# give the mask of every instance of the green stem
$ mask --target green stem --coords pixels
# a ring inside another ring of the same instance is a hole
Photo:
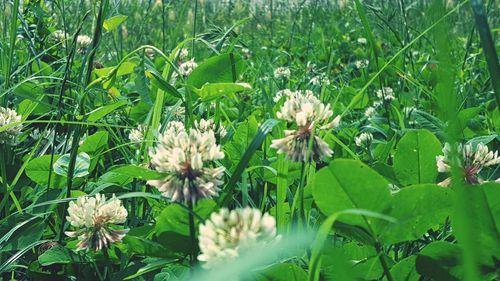
[[[379,242],[376,242],[375,244],[375,248],[377,252],[378,257],[383,269],[385,275],[388,281],[392,281],[394,280],[391,274],[387,264],[384,258],[382,248]]]
[[[191,245],[190,262],[192,266],[196,264],[196,253],[197,251],[195,225],[194,221],[193,208],[193,202],[190,200],[188,200],[189,218],[189,229],[190,233]]]
[[[7,181],[6,162],[7,146],[3,144],[0,144],[0,175],[1,175],[3,191],[4,195],[4,198],[6,201],[9,195],[9,189]],[[5,204],[5,208],[4,217],[7,217],[9,214],[9,204]]]

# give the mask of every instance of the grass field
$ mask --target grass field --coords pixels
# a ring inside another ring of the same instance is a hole
[[[384,280],[389,281],[448,280],[498,280],[500,263],[500,68],[498,58],[500,26],[500,2],[491,0],[55,0],[2,0],[0,23],[0,280],[199,280],[281,281],[298,280]]]

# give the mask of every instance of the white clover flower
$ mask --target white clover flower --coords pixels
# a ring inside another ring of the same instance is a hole
[[[365,38],[361,37],[357,39],[357,41],[358,43],[363,45],[367,44],[367,39]]]
[[[244,58],[249,59],[251,56],[251,51],[247,48],[242,48],[241,50],[244,57]]]
[[[369,107],[365,110],[364,115],[365,117],[370,118],[376,113],[376,108],[374,107]]]
[[[192,72],[198,65],[194,60],[194,58],[192,59],[180,64],[179,69],[180,74],[186,77],[190,75]]]
[[[281,78],[285,79],[289,79],[291,74],[291,72],[289,68],[287,67],[279,67],[274,70],[274,77],[277,79],[281,79]]]
[[[208,165],[210,162],[224,158],[224,154],[218,144],[217,146],[214,131],[210,129],[204,132],[195,128],[191,129],[187,132],[182,123],[174,121],[169,123],[169,126],[163,135],[159,135],[159,142],[157,146],[149,152],[151,159],[151,163],[157,171],[168,174],[164,179],[147,181],[148,184],[156,187],[164,196],[169,198],[173,201],[182,202],[191,201],[193,203],[200,199],[209,198],[218,194],[219,190],[219,186],[223,184],[222,178],[225,168],[221,167],[214,168]]]
[[[68,231],[64,233],[70,237],[79,237],[78,249],[101,250],[109,247],[111,243],[120,241],[128,231],[128,229],[115,229],[110,226],[114,224],[121,224],[125,222],[128,214],[126,209],[122,206],[122,202],[114,196],[107,201],[104,195],[96,194],[95,197],[84,196],[79,198],[75,201],[69,203],[67,220],[77,231]]]
[[[22,116],[17,114],[15,110],[8,108],[0,107],[0,127],[10,125],[14,123],[21,122]],[[22,128],[22,124],[18,124],[11,127],[0,133],[0,144],[15,144],[17,136],[21,133]]]
[[[379,99],[387,101],[391,101],[391,100],[395,99],[393,89],[389,87],[383,87],[383,88],[376,91],[376,94]]]
[[[327,86],[330,85],[330,80],[324,75],[319,75],[314,77],[309,81],[309,85],[310,84],[314,86],[318,86],[323,85]]]
[[[141,125],[139,125],[136,129],[132,129],[129,134],[128,137],[131,143],[139,143],[143,141],[144,137],[144,132],[145,128]]]
[[[273,99],[274,102],[276,103],[284,96],[288,97],[295,93],[289,89],[285,89],[277,91]]]
[[[367,147],[371,144],[373,140],[373,136],[371,133],[367,132],[363,132],[357,137],[355,137],[355,144],[359,147]]]
[[[199,245],[201,253],[198,257],[198,260],[204,262],[203,267],[208,269],[223,265],[235,259],[246,251],[255,247],[268,245],[272,243],[276,243],[280,238],[276,232],[276,223],[275,218],[266,213],[262,214],[259,209],[246,208],[242,208],[230,211],[224,208],[217,213],[212,213],[210,218],[205,223],[199,226]]]
[[[153,59],[155,55],[155,53],[156,53],[154,49],[150,48],[145,48],[144,51],[146,55],[149,59]]]
[[[465,174],[465,181],[470,184],[478,184],[484,181],[478,177],[478,174],[483,168],[496,165],[500,163],[500,158],[498,155],[498,151],[489,151],[488,147],[482,143],[479,143],[475,149],[470,143],[465,145],[459,144],[458,147],[458,152],[462,154],[462,157],[460,165]],[[443,154],[436,157],[438,171],[445,173],[450,172],[450,156],[451,148],[450,144],[446,143],[443,149]],[[451,179],[449,177],[438,185],[447,186],[451,185]]]
[[[361,69],[367,68],[369,64],[369,60],[358,60],[354,63],[356,67],[356,68]]]
[[[57,41],[60,41],[61,42],[65,40],[67,36],[65,36],[65,33],[61,30],[57,30],[52,33],[53,38]]]
[[[81,47],[86,47],[91,44],[92,40],[89,36],[85,35],[78,35],[77,38],[77,45],[79,45]]]
[[[221,123],[217,126],[216,127],[215,123],[213,119],[207,119],[207,120],[202,118],[199,121],[195,120],[194,123],[194,127],[200,131],[202,133],[208,132],[208,131],[212,130],[219,138],[223,138],[227,135],[227,131]]]
[[[178,56],[178,60],[182,61],[183,60],[187,57],[189,53],[187,48],[182,48],[178,50],[176,56]]]
[[[333,152],[325,141],[317,135],[322,130],[327,130],[338,126],[340,121],[340,115],[333,120],[329,121],[333,114],[329,104],[325,105],[320,101],[309,91],[302,92],[298,91],[288,97],[280,111],[277,113],[277,117],[291,123],[296,123],[297,130],[285,130],[285,138],[273,140],[271,147],[277,149],[279,154],[285,153],[287,159],[298,162],[306,162],[311,158],[317,160],[326,157],[330,157]],[[312,150],[309,154],[309,141],[311,136],[315,136],[312,142]]]

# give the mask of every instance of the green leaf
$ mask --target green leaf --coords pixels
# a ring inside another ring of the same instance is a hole
[[[78,178],[83,177],[89,174],[90,161],[90,157],[86,152],[81,152],[77,155],[73,176],[74,178]],[[70,154],[65,154],[58,159],[54,164],[54,172],[59,175],[63,176],[67,176],[68,172],[69,165],[70,159]]]
[[[130,252],[137,254],[141,256],[158,257],[172,257],[171,253],[164,247],[160,243],[147,239],[147,238],[130,235],[127,234],[123,239],[123,243],[127,246]]]
[[[211,84],[206,84],[198,91],[195,92],[200,96],[202,101],[210,101],[218,99],[222,97],[239,92],[247,91],[251,89],[250,85],[246,83],[209,83]]]
[[[121,15],[117,15],[104,20],[103,27],[109,32],[114,30],[122,23],[127,19],[127,16]]]
[[[300,267],[295,264],[291,263],[283,263],[279,264],[275,264],[263,270],[258,271],[251,280],[258,281],[300,281],[307,280],[307,273]]]
[[[163,91],[170,94],[175,97],[181,99],[182,99],[182,96],[176,88],[171,85],[159,74],[154,71],[150,72],[154,78],[152,79],[153,85],[154,85]]]
[[[108,172],[110,172],[142,180],[147,180],[160,179],[165,177],[165,175],[161,173],[143,167],[132,165],[124,165],[112,169]]]
[[[435,157],[441,153],[441,145],[438,139],[430,132],[424,129],[420,130],[412,130],[407,132],[399,142],[394,158],[394,171],[399,182],[404,185],[427,183],[434,183],[438,173]]]
[[[116,71],[115,68],[117,67],[115,66],[98,69],[93,70],[97,76],[102,77],[109,75],[114,69],[115,71],[115,75],[117,77],[130,74],[134,72],[134,70],[137,65],[138,64],[131,62],[127,61],[118,65],[119,68]]]
[[[391,276],[393,277],[393,280],[404,281],[418,281],[420,277],[420,276],[417,272],[415,266],[416,260],[416,256],[411,256],[401,260],[390,269]],[[383,281],[387,281],[387,277],[384,277]]]
[[[88,113],[87,121],[90,122],[95,122],[101,119],[107,115],[113,112],[117,109],[123,106],[128,104],[127,100],[122,100],[117,102],[100,107]]]
[[[434,280],[451,281],[456,281],[463,280],[463,269],[461,265],[461,259],[462,253],[459,246],[445,241],[437,241],[428,245],[417,255],[416,264],[416,268],[417,272],[424,276],[431,278]]]
[[[238,78],[243,68],[244,63],[242,59],[231,54],[223,54],[216,56],[212,57],[206,60],[197,67],[193,71],[190,75],[187,80],[187,84],[199,89],[207,83],[235,82]]]
[[[92,261],[84,254],[78,254],[64,247],[60,246],[56,246],[49,249],[38,257],[39,263],[43,266],[48,266],[54,264],[86,263]]]
[[[392,200],[392,208],[389,216],[396,218],[398,223],[388,225],[377,232],[382,233],[382,235],[379,240],[388,245],[406,241],[416,240],[426,233],[430,229],[438,226],[444,222],[446,218],[451,214],[451,210],[453,199],[451,190],[436,185],[429,184],[425,185],[416,185],[403,188],[395,194]]]
[[[95,156],[95,154],[96,154],[106,147],[108,143],[108,136],[109,136],[108,132],[104,131],[99,131],[86,138],[83,143],[79,148],[79,152],[85,152]]]
[[[24,248],[34,242],[40,240],[46,225],[42,218],[25,215],[16,215],[11,217],[0,225],[0,252],[19,250]]]
[[[329,166],[322,169],[316,174],[313,185],[313,197],[320,210],[326,215],[328,215],[349,209],[362,209],[382,213],[390,207],[391,197],[387,182],[384,178],[364,164],[359,161],[343,159],[338,159],[331,162]],[[368,229],[372,228],[373,219],[371,218],[356,216],[343,216],[337,220],[345,223],[362,226]]]
[[[38,184],[43,186],[47,186],[48,182],[49,172],[51,168],[50,165],[51,155],[45,155],[31,160],[26,167],[26,175],[32,180]],[[54,173],[52,173],[50,185],[51,188],[58,188],[62,187],[66,185],[66,177],[63,177]],[[60,156],[58,155],[54,155],[54,163],[58,160]]]

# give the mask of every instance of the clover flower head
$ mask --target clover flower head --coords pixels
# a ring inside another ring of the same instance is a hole
[[[358,43],[363,45],[367,44],[367,39],[365,38],[361,37],[357,39],[357,41]]]
[[[214,121],[213,119],[203,119],[203,118],[198,121],[196,119],[194,122],[194,127],[203,133],[212,130],[215,134],[217,136],[220,138],[224,138],[227,134],[227,131],[221,123],[217,126]]]
[[[487,146],[480,142],[475,148],[471,143],[465,145],[459,144],[457,147],[459,153],[461,153],[461,161],[460,166],[463,170],[465,174],[465,181],[470,184],[478,184],[484,181],[477,176],[483,168],[496,165],[500,163],[500,158],[497,151],[494,152],[489,150]],[[449,143],[445,143],[443,150],[443,155],[436,156],[436,160],[438,171],[445,173],[450,172],[451,158],[450,160],[451,146]],[[438,185],[447,186],[451,183],[451,179],[449,177]]]
[[[139,143],[143,141],[144,137],[144,132],[145,128],[141,125],[140,125],[136,128],[131,130],[128,136],[129,140],[133,143]]]
[[[166,197],[170,198],[172,201],[183,202],[191,201],[193,203],[200,199],[216,196],[220,190],[219,186],[223,184],[222,178],[224,171],[224,167],[215,167],[209,166],[213,161],[223,159],[224,155],[219,145],[217,145],[215,135],[212,129],[203,132],[198,129],[193,128],[186,130],[182,123],[174,121],[169,123],[169,126],[163,134],[159,136],[159,141],[156,147],[149,151],[152,166],[159,172],[167,174],[165,178],[157,180],[148,180],[148,184],[154,186]]]
[[[280,239],[276,232],[276,223],[275,218],[266,213],[262,214],[260,210],[246,207],[230,211],[224,208],[216,213],[212,213],[211,217],[205,223],[200,225],[199,230],[199,245],[201,253],[198,257],[199,261],[203,262],[203,267],[208,268],[213,268],[234,260],[248,250],[255,247],[268,245],[279,241]]]
[[[276,104],[283,96],[289,97],[295,92],[289,89],[283,89],[276,92],[276,93],[273,99]]]
[[[127,229],[115,229],[110,226],[116,224],[121,224],[125,222],[128,214],[126,209],[122,206],[122,202],[114,196],[107,201],[104,195],[96,194],[95,197],[85,196],[80,197],[75,201],[69,203],[67,220],[77,231],[68,231],[64,233],[70,237],[77,237],[80,241],[78,245],[78,249],[96,250],[101,250],[109,247],[111,243],[120,241],[128,231]]]
[[[289,79],[291,74],[291,72],[289,68],[287,67],[279,67],[274,70],[274,77],[277,79]]]
[[[387,101],[391,101],[391,100],[395,99],[393,89],[389,87],[383,87],[383,88],[376,91],[376,94],[379,99]]]
[[[16,123],[21,121],[22,116],[17,114],[15,110],[8,108],[0,107],[0,127],[11,125],[11,127],[0,133],[0,144],[14,144],[18,135],[20,134],[22,129],[22,125],[18,124],[13,126],[11,124]]]
[[[67,36],[66,37],[64,31],[60,30],[57,30],[52,33],[52,37],[57,41],[61,42],[65,40]]]
[[[178,68],[180,74],[185,77],[189,76],[196,67],[198,67],[198,65],[194,60],[194,58],[191,58],[193,59],[187,61],[180,64]]]
[[[181,49],[177,51],[177,55],[179,60],[181,61],[185,59],[185,57],[186,59],[189,53],[187,48],[181,48]]]
[[[369,60],[358,60],[354,63],[356,67],[356,68],[361,69],[367,68],[369,64]]]
[[[81,47],[85,47],[91,44],[92,40],[89,36],[85,35],[78,35],[77,38],[77,45],[79,45]]]
[[[309,85],[310,84],[314,86],[319,86],[323,85],[327,86],[330,85],[330,80],[324,75],[319,75],[314,77],[309,81]]]
[[[281,109],[277,114],[278,118],[296,125],[297,129],[293,130],[285,130],[285,138],[273,140],[271,147],[277,149],[278,153],[282,153],[286,154],[287,159],[298,162],[305,162],[312,158],[317,160],[326,157],[330,157],[333,152],[325,141],[318,136],[318,133],[323,130],[327,130],[338,126],[340,121],[340,116],[338,116],[331,121],[330,120],[333,114],[329,104],[325,105],[313,95],[312,91],[296,91],[288,97]],[[312,150],[309,154],[309,141],[312,140]]]
[[[357,137],[355,137],[355,142],[356,146],[361,147],[367,147],[371,144],[373,140],[373,136],[371,133],[367,132],[363,132]]]
[[[370,118],[376,113],[376,108],[374,107],[369,107],[365,110],[364,115],[365,117]]]

